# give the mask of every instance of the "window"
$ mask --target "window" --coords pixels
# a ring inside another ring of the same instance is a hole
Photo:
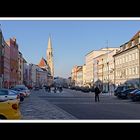
[[[118,59],[116,62],[116,65],[118,65]]]
[[[8,95],[8,91],[6,90],[0,90],[0,95]]]
[[[135,55],[137,56],[135,56],[137,60],[138,58],[138,53],[137,51]]]
[[[124,56],[122,59],[122,63],[124,63]]]
[[[135,73],[138,74],[138,67],[135,68]]]
[[[131,75],[131,68],[129,68],[129,75]]]
[[[129,56],[129,61],[131,61],[132,57],[131,53]]]
[[[128,75],[128,69],[126,69],[126,75]]]
[[[133,66],[132,71],[132,75],[136,74],[135,73],[135,68]]]
[[[126,63],[128,60],[128,56],[126,56]]]
[[[120,65],[122,63],[122,59],[120,57]]]
[[[135,45],[135,41],[133,39],[132,44],[133,47]]]
[[[132,60],[135,60],[135,54],[133,52],[132,56]]]

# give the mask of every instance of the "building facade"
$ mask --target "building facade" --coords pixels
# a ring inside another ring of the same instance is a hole
[[[103,54],[101,55],[100,55],[94,58],[93,61],[93,66],[94,72],[93,70],[94,83],[94,87],[96,85],[100,87],[101,90],[103,90],[103,62],[104,54]]]
[[[89,87],[93,85],[94,81],[94,77],[93,76],[94,72],[93,65],[93,59],[102,54],[104,54],[110,50],[112,50],[112,48],[103,48],[105,49],[96,50],[92,51],[87,54],[86,54],[85,58],[86,64],[86,83]]]
[[[41,86],[49,84],[48,83],[48,77],[47,70],[39,67],[36,69],[36,82],[38,86]]]
[[[4,39],[1,29],[0,30],[0,88],[4,87],[3,86],[4,76]]]
[[[30,82],[29,78],[30,80],[29,76],[30,72],[30,67],[26,60],[24,58],[23,60],[23,84],[27,86],[28,86]]]
[[[75,85],[77,78],[77,67],[79,66],[75,66],[72,68],[71,75],[71,85],[74,86],[75,86]]]
[[[24,60],[24,59],[21,52],[18,52],[18,84],[23,84],[23,68],[24,62],[23,64]]]
[[[135,87],[139,87],[140,89],[140,32],[139,30],[132,38],[131,40],[120,46],[120,50],[116,52],[115,56],[114,54],[115,68],[115,72],[114,77],[115,75],[115,80],[114,82],[116,86],[123,84]]]
[[[16,41],[16,38],[11,38],[7,41],[6,42],[10,48],[10,86],[16,86],[14,85],[18,84],[18,45]]]
[[[85,64],[81,67],[84,67],[82,68],[83,72],[83,86],[86,86],[86,65]]]
[[[77,75],[76,82],[76,86],[80,86],[79,87],[83,86],[83,67],[82,66],[78,66],[77,70],[77,74],[75,75]]]
[[[30,74],[30,79],[29,77],[30,81],[30,84],[33,88],[37,83],[37,70],[39,66],[34,64],[29,64]]]
[[[3,87],[5,88],[9,88],[10,86],[10,48],[6,42],[4,42],[4,79],[3,83],[4,81],[3,85],[4,83]]]
[[[102,91],[105,92],[113,92],[114,90],[114,60],[113,56],[116,52],[118,49],[119,48],[114,48],[114,50],[110,50],[104,54],[100,55],[93,59],[93,65],[94,73],[93,71],[94,80],[94,84],[99,86]]]
[[[114,89],[115,89],[114,80],[115,80],[114,77],[114,59],[113,55],[117,53],[115,52],[119,49],[117,48],[113,48],[115,49],[111,51],[105,54],[104,53],[103,64],[103,90],[104,92],[108,92],[113,93]]]

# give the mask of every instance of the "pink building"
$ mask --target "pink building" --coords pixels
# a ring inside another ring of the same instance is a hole
[[[16,38],[10,38],[7,42],[7,43],[10,48],[10,87],[16,85],[18,82],[18,45],[16,41]]]
[[[4,44],[4,86],[5,88],[9,88],[10,78],[10,48],[6,42]]]

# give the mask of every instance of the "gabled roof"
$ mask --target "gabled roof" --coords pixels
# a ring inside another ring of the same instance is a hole
[[[39,67],[43,67],[47,66],[47,61],[42,57],[38,65]]]
[[[140,31],[139,31],[131,38],[130,42],[131,41],[135,39],[139,36]]]

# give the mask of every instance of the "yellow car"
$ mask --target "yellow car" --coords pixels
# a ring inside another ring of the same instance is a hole
[[[0,100],[0,119],[11,119],[9,120],[21,119],[21,113],[19,107],[19,100],[6,100],[8,101],[3,101],[1,102]]]

